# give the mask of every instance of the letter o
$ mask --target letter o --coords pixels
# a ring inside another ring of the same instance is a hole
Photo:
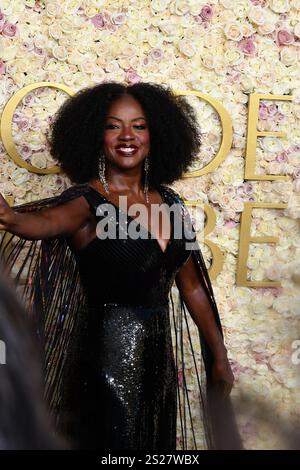
[[[229,114],[222,104],[215,99],[207,95],[200,92],[194,91],[175,91],[176,94],[181,96],[188,95],[196,96],[201,99],[207,102],[215,109],[218,114],[220,118],[222,129],[222,139],[220,147],[217,153],[213,159],[204,167],[198,170],[194,170],[187,173],[183,175],[185,178],[190,177],[195,177],[204,175],[209,173],[217,168],[225,158],[228,154],[231,148],[233,137],[232,122]]]
[[[33,173],[42,174],[51,174],[60,173],[61,171],[60,166],[53,166],[49,168],[43,169],[38,168],[24,161],[19,154],[13,141],[12,132],[12,121],[15,110],[21,100],[26,94],[35,89],[43,87],[47,87],[59,89],[71,96],[75,94],[74,90],[67,86],[62,84],[51,82],[39,82],[37,83],[28,85],[21,89],[9,99],[3,111],[0,128],[1,135],[4,146],[8,154],[20,168],[22,167]]]

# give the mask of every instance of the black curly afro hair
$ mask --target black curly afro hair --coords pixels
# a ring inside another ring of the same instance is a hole
[[[75,183],[84,183],[98,177],[98,160],[102,150],[104,129],[106,117],[113,102],[128,93],[139,102],[145,113],[150,134],[151,149],[150,154],[149,183],[150,187],[157,187],[161,184],[169,184],[181,178],[195,158],[199,150],[200,142],[200,133],[193,108],[187,102],[183,97],[175,95],[170,89],[157,84],[147,83],[141,83],[130,85],[112,82],[107,82],[81,90],[75,95],[67,100],[58,111],[52,124],[49,140],[51,154],[59,163],[69,178]]]

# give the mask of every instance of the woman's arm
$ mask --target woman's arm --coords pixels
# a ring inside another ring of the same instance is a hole
[[[227,351],[220,331],[218,327],[208,298],[201,284],[196,266],[192,256],[190,256],[188,260],[180,269],[176,276],[175,280],[178,288],[190,314],[204,337],[214,357],[214,363],[212,373],[212,377],[214,382],[222,386],[226,394],[230,394],[234,379],[227,356]]]
[[[80,197],[52,208],[46,208],[36,212],[28,213],[21,213],[14,211],[0,194],[0,230],[4,230],[21,237],[25,239],[34,240],[54,237],[59,236],[69,236],[76,232],[90,217],[89,206],[84,197]]]

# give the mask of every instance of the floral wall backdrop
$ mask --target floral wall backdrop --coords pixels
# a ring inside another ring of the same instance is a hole
[[[251,449],[268,449],[283,448],[287,445],[285,436],[279,431],[295,421],[300,402],[300,369],[294,347],[300,336],[300,239],[299,235],[300,193],[300,0],[212,0],[207,3],[202,0],[62,0],[0,0],[0,107],[2,111],[10,97],[26,85],[42,81],[64,83],[75,90],[107,80],[135,83],[142,80],[166,84],[176,90],[193,90],[205,93],[220,101],[231,116],[234,132],[233,146],[219,168],[204,176],[183,179],[174,186],[186,200],[196,200],[209,204],[217,216],[216,226],[209,236],[223,251],[225,259],[222,271],[213,283],[224,327],[225,338],[236,379],[236,386],[232,394],[245,447]],[[26,95],[15,111],[13,121],[14,140],[22,159],[43,170],[53,165],[47,146],[46,135],[53,115],[67,95],[60,90],[41,88]],[[13,195],[16,203],[60,194],[70,183],[63,174],[38,175],[16,166],[0,142],[0,192],[6,196]],[[254,209],[252,221],[252,235],[271,235],[280,237],[278,244],[251,244],[247,266],[250,280],[280,280],[280,288],[253,288],[236,286],[236,276],[240,219],[246,201],[287,203],[287,210]],[[293,95],[293,102],[265,101],[260,103],[258,130],[286,131],[287,138],[260,137],[257,143],[257,174],[289,175],[287,181],[244,181],[248,97],[252,92]],[[221,127],[214,109],[202,100],[193,97],[203,135],[198,168],[208,163],[216,153],[220,144]],[[200,244],[209,265],[211,253],[205,244]],[[263,413],[258,412],[253,404],[262,404]]]

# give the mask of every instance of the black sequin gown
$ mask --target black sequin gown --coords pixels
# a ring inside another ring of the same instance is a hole
[[[175,205],[180,212],[170,211],[172,235],[164,253],[157,240],[149,237],[149,232],[130,217],[124,226],[124,213],[116,207],[117,224],[123,235],[103,240],[96,237],[87,247],[75,253],[65,237],[57,237],[41,240],[25,240],[7,232],[0,236],[0,257],[7,273],[19,284],[28,314],[33,321],[43,350],[45,370],[45,397],[57,426],[69,437],[75,448],[105,450],[124,450],[171,451],[176,449],[176,419],[179,426],[178,449],[200,449],[196,430],[200,422],[204,427],[206,444],[209,449],[241,449],[242,446],[230,400],[214,392],[212,377],[213,355],[199,328],[199,342],[192,339],[189,331],[185,303],[179,294],[180,306],[178,313],[171,298],[171,310],[168,304],[170,291],[177,272],[190,256],[195,264],[201,288],[208,301],[217,326],[222,334],[219,315],[208,273],[188,213],[180,196],[168,187],[160,186],[159,191],[163,200],[170,207]],[[100,205],[109,201],[86,183],[70,188],[58,196],[15,206],[14,210],[21,213],[34,212],[59,205],[81,196],[85,197],[94,214]],[[144,232],[142,237],[124,237],[132,222]],[[181,225],[188,228],[178,237],[174,229]],[[197,362],[196,356],[201,344],[202,362]],[[201,378],[202,368],[206,371],[204,383]],[[99,221],[103,223],[103,216],[99,215]],[[172,318],[170,326],[169,310]]]
[[[102,239],[96,238],[83,249],[75,253],[81,280],[88,302],[88,320],[81,332],[86,331],[86,351],[82,351],[78,357],[90,358],[83,363],[79,386],[65,380],[72,390],[82,390],[69,415],[76,418],[69,427],[71,435],[78,431],[76,439],[81,447],[113,450],[121,449],[157,451],[176,450],[176,416],[177,412],[176,393],[177,380],[172,347],[168,300],[169,293],[177,271],[189,256],[184,240],[171,238],[164,252],[156,239],[151,237],[147,229],[139,227],[148,238]],[[92,187],[85,196],[94,214],[99,205],[109,201]],[[137,224],[129,215],[121,228],[120,209],[114,205],[117,223],[121,234],[125,232],[129,224]],[[75,393],[68,393],[66,402],[72,402]]]

